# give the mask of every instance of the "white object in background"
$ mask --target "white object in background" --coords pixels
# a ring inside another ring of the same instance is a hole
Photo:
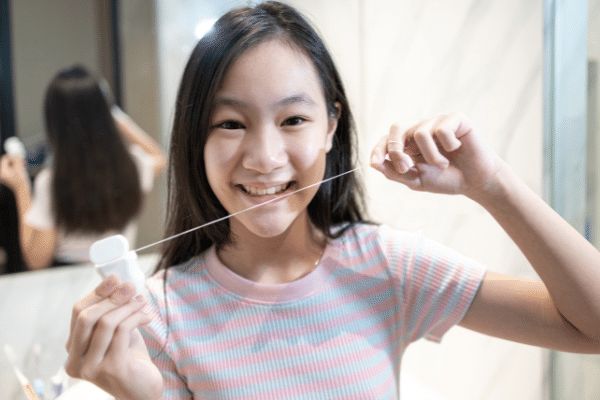
[[[121,235],[114,235],[93,243],[90,249],[90,259],[95,265],[96,269],[101,276],[105,278],[112,274],[116,274],[121,283],[132,282],[136,288],[136,294],[142,293],[145,282],[145,276],[138,264],[136,251],[129,251],[129,244],[126,238]]]
[[[9,361],[12,366],[15,373],[26,395],[29,400],[39,400],[39,398],[36,394],[31,384],[26,377],[20,370],[17,366],[17,359],[16,355],[14,351],[10,345],[4,344],[4,350],[6,355]]]
[[[15,136],[11,136],[5,140],[4,145],[4,149],[7,154],[12,155],[19,155],[24,160],[26,156],[26,151],[24,146],[20,140]]]
[[[85,381],[80,381],[75,384],[65,391],[59,396],[54,400],[115,400],[115,398],[111,395],[89,382]]]

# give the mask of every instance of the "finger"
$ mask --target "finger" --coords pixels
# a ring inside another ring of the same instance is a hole
[[[111,311],[103,315],[98,321],[95,327],[86,356],[89,365],[94,366],[98,365],[105,357],[111,343],[115,337],[116,332],[119,331],[121,325],[133,315],[138,313],[142,309],[146,303],[144,296],[140,295],[132,299],[126,304]]]
[[[132,332],[139,326],[147,324],[151,321],[151,317],[140,311],[133,314],[121,323],[116,330],[113,339],[107,352],[107,357],[112,358],[125,353],[130,346]]]
[[[437,119],[431,119],[420,125],[416,130],[414,134],[414,139],[422,154],[426,162],[429,164],[437,166],[441,168],[446,168],[449,164],[448,159],[441,154],[438,148],[431,131]]]
[[[461,145],[462,143],[459,139],[473,130],[473,126],[471,122],[463,113],[457,112],[453,112],[442,118],[436,123],[434,130],[442,132],[446,135],[453,136]]]
[[[387,145],[388,135],[382,137],[373,149],[371,153],[370,162],[371,166],[376,168],[384,162],[387,151]]]
[[[117,275],[112,274],[105,279],[90,293],[85,297],[76,303],[73,307],[70,328],[70,333],[66,345],[67,351],[70,346],[71,338],[77,317],[80,313],[91,305],[95,304],[114,293],[117,289],[119,281]]]
[[[0,170],[6,171],[10,166],[10,157],[9,155],[5,155],[0,158]]]
[[[73,353],[75,358],[82,358],[88,349],[93,329],[100,317],[116,308],[121,306],[129,301],[134,295],[136,290],[134,285],[130,281],[118,287],[118,289],[108,297],[86,308],[78,314],[72,332],[71,341],[69,347],[69,354]]]
[[[433,135],[437,138],[442,147],[445,151],[450,152],[454,151],[461,147],[462,143],[457,137],[455,129],[456,124],[453,117],[445,116],[440,116],[433,126],[431,130]]]
[[[414,121],[410,121],[392,125],[388,139],[387,152],[392,163],[398,172],[405,173],[414,165],[412,158],[406,153],[405,149],[406,141],[412,136],[412,132],[420,125],[420,122]]]

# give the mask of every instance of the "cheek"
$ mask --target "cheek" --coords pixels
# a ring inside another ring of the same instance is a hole
[[[300,162],[306,167],[309,167],[324,161],[327,150],[328,150],[327,145],[326,126],[322,127],[311,135],[305,135],[297,140],[295,140],[289,148],[294,155],[290,158],[294,158]]]
[[[227,166],[230,162],[233,156],[231,149],[233,147],[225,145],[222,141],[209,137],[205,145],[204,151],[205,169],[208,180],[212,188],[215,189],[215,185],[223,181],[223,177],[227,171]]]

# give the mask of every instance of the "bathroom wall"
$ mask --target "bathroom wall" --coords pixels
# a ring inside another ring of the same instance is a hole
[[[290,1],[310,18],[324,37],[345,81],[358,125],[361,145],[361,165],[367,165],[370,149],[395,121],[430,117],[438,113],[459,110],[470,116],[480,133],[536,193],[542,193],[542,11],[542,3],[525,0],[456,1],[316,0]],[[403,360],[403,399],[417,399],[408,392],[414,388],[449,399],[539,399],[545,397],[546,351],[480,335],[456,327],[451,330],[440,344],[419,341],[408,350]],[[516,247],[483,209],[464,198],[416,193],[389,181],[367,168],[364,172],[372,217],[395,227],[411,231],[422,230],[425,234],[486,264],[494,271],[525,277],[536,276]],[[191,1],[157,0],[157,13],[162,129],[166,141],[172,120],[174,99],[183,66],[195,41],[194,31],[199,21],[218,17],[222,12],[245,1],[204,1],[201,5]]]

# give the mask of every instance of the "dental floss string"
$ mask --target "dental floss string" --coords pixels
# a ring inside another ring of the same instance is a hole
[[[361,166],[334,176],[299,189],[293,192],[289,193],[250,207],[240,211],[236,212],[201,225],[153,243],[134,250],[134,252],[138,252],[186,234],[213,224],[220,222],[229,218],[245,212],[282,199],[297,193],[304,190],[321,184],[332,180],[342,176],[353,172],[364,167],[365,166]]]

